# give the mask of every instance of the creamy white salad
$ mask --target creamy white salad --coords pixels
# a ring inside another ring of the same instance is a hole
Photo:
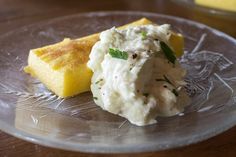
[[[156,123],[156,116],[173,116],[183,111],[188,97],[183,88],[185,84],[183,79],[187,72],[180,65],[174,54],[170,50],[169,40],[171,33],[169,24],[159,25],[146,25],[134,27],[130,27],[124,30],[119,30],[114,27],[101,33],[100,36],[100,40],[93,47],[87,65],[93,71],[93,75],[91,83],[91,89],[95,103],[103,109],[114,114],[117,114],[127,119],[134,124],[140,126]]]

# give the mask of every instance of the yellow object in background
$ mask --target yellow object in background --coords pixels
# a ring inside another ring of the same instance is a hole
[[[195,3],[199,5],[206,6],[204,7],[209,7],[223,10],[232,11],[236,12],[236,0],[195,0]]]

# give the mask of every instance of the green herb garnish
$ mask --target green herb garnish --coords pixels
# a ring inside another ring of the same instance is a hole
[[[177,91],[175,90],[177,89],[173,89],[172,92],[176,97],[179,95]]]
[[[164,75],[163,74],[164,79],[154,79],[157,81],[164,81],[174,86],[174,84]]]
[[[121,51],[117,49],[109,48],[109,53],[113,58],[117,58],[127,60],[128,58],[128,53],[124,51]]]
[[[145,31],[141,31],[142,39],[143,40],[145,40],[147,37],[147,32]]]
[[[164,79],[154,79],[157,81],[164,81],[174,86],[172,82],[164,75],[163,74]]]
[[[165,80],[165,81],[174,86],[172,82],[164,75],[163,76]]]
[[[175,64],[176,58],[175,54],[171,48],[165,43],[162,41],[160,41],[160,45],[162,50],[164,53],[166,57],[171,63]]]
[[[164,81],[172,85],[173,86],[175,85],[164,75],[163,74],[164,79],[154,79],[157,81]],[[178,96],[179,95],[176,89],[173,89],[172,92],[175,96]],[[166,88],[165,85],[164,87]]]
[[[102,79],[99,80],[94,83],[97,84],[101,82],[102,81],[104,80]]]
[[[93,97],[94,100],[98,100],[98,98],[97,97]]]

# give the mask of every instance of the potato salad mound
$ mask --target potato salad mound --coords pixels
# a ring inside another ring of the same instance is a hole
[[[87,65],[93,72],[91,87],[95,103],[103,109],[114,114],[117,114],[127,119],[134,124],[140,126],[156,123],[156,116],[172,116],[182,112],[187,103],[188,97],[183,88],[185,84],[183,79],[187,72],[181,67],[169,42],[169,39],[171,35],[170,25],[166,24],[158,26],[150,24],[141,26],[131,27],[124,30],[119,30],[114,27],[101,33],[100,36],[100,40],[93,47]]]

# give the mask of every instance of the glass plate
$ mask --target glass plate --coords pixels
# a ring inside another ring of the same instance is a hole
[[[1,45],[0,56],[0,128],[5,132],[25,140],[51,147],[69,150],[87,152],[101,152],[105,153],[118,152],[137,152],[154,151],[172,148],[186,145],[198,142],[211,137],[228,129],[236,124],[235,90],[236,86],[236,65],[233,63],[236,59],[235,51],[236,49],[236,41],[231,37],[223,33],[198,23],[180,18],[157,14],[138,12],[94,12],[64,17],[51,20],[18,29],[1,36],[0,41]],[[56,96],[45,88],[40,82],[26,74],[22,70],[27,63],[28,50],[61,41],[64,37],[76,38],[104,30],[115,26],[119,26],[141,18],[146,17],[156,23],[161,24],[168,23],[172,25],[174,30],[181,33],[185,36],[185,54],[179,59],[181,63],[188,71],[186,90],[187,90],[192,100],[190,105],[186,108],[185,112],[175,116],[166,118],[157,117],[158,124],[141,127],[133,126],[123,118],[101,110],[94,103],[90,92],[82,94],[70,99],[61,99]]]

